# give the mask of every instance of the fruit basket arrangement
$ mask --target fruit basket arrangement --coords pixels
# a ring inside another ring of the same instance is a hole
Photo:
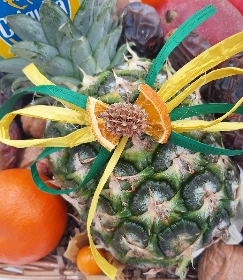
[[[0,181],[2,185],[1,223],[0,260],[0,277],[19,279],[118,279],[196,279],[200,280],[237,279],[242,275],[240,263],[242,252],[241,180],[243,163],[242,118],[242,62],[243,16],[229,1],[195,1],[190,11],[187,1],[147,1],[128,3],[111,0],[83,0],[73,19],[53,1],[46,0],[41,4],[39,21],[21,13],[6,17],[7,24],[21,40],[10,47],[13,57],[0,60],[1,81],[0,140],[1,144]],[[224,22],[217,33],[208,30],[224,15],[235,19]]]

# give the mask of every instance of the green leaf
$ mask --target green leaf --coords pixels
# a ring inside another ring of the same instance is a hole
[[[110,8],[111,6],[111,12],[112,16],[114,14],[114,10],[116,2],[116,0],[104,0],[100,3],[99,8],[99,14],[100,12],[100,11],[104,9],[104,8],[109,6]]]
[[[112,22],[112,20],[111,7],[107,7],[105,8],[104,8],[95,20],[90,29],[87,35],[87,38],[91,45],[92,50],[94,51],[97,46],[97,45],[102,38],[108,34],[111,28]]]
[[[4,92],[3,93],[8,89],[11,84],[12,86],[13,81],[19,77],[20,77],[20,75],[15,73],[14,74],[10,74],[6,75],[0,79],[0,92]],[[24,76],[24,74],[21,75]]]
[[[71,58],[71,54],[70,52],[71,46],[73,42],[73,39],[67,36],[63,33],[62,32],[58,32],[56,38],[57,47],[60,55],[67,58]]]
[[[82,33],[77,29],[71,21],[68,21],[60,27],[59,30],[60,31],[66,35],[67,36],[75,40],[80,38],[82,37]]]
[[[48,41],[52,46],[57,46],[56,41],[56,37],[58,32],[62,25],[66,24],[66,23],[71,21],[69,17],[64,11],[64,10],[57,5],[54,1],[49,0],[45,0],[42,4],[40,8],[40,21],[45,34]]]
[[[81,83],[81,80],[77,78],[62,76],[56,76],[52,78],[51,81],[56,84],[61,86],[62,85],[67,86],[70,90],[74,90],[72,86],[77,87],[79,87]]]
[[[29,41],[22,41],[24,42],[19,42],[13,45],[10,50],[12,53],[29,61],[34,63],[38,66],[42,66],[49,60],[55,56],[58,55],[58,50],[52,46],[51,46],[47,44],[34,41],[35,42]]]
[[[110,65],[110,59],[109,55],[108,48],[109,35],[107,35],[100,41],[93,55],[93,56],[97,63],[97,65],[101,72],[103,70]]]
[[[98,4],[99,0],[83,0],[74,18],[74,25],[81,31],[84,36],[86,36],[90,28],[98,14],[99,10]]]
[[[84,60],[80,66],[80,67],[85,73],[89,75],[94,76],[95,73],[96,75],[96,63],[95,59],[91,56],[90,56],[85,60]]]
[[[122,30],[122,26],[120,25],[119,27],[114,30],[114,31],[103,38],[99,43],[93,55],[93,56],[99,65],[102,71],[103,70],[110,66],[112,60],[116,53],[116,50],[117,46]]]
[[[68,58],[71,58],[71,55],[70,50],[73,43],[76,40],[80,39],[82,35],[80,31],[70,22],[65,23],[67,24],[62,25],[62,26],[57,34],[56,39],[57,46],[61,56]]]
[[[112,60],[115,55],[116,55],[117,51],[117,46],[121,36],[122,30],[122,25],[119,25],[112,33],[111,32],[108,40],[108,44],[107,46],[109,54],[110,59]]]
[[[110,32],[111,34],[118,26],[118,25],[122,24],[122,17],[119,18],[119,19],[113,22]]]
[[[81,38],[73,43],[71,49],[71,57],[73,62],[75,66],[77,66],[81,67],[82,62],[86,60],[88,57],[92,55],[92,50],[90,45],[88,41],[85,37],[81,37]]]
[[[11,15],[6,18],[8,24],[15,34],[24,41],[37,41],[45,43],[48,43],[47,39],[43,30],[42,27],[41,23],[33,18],[24,14],[17,14],[15,15]]]
[[[125,59],[124,61],[124,54],[128,53],[127,52],[127,48],[126,44],[124,44],[117,50],[116,54],[113,59],[111,63],[111,67],[117,66],[118,65],[122,65],[120,64],[124,63]]]
[[[186,268],[189,264],[190,260],[188,257],[185,257],[178,265],[177,271],[177,275],[181,278],[179,279],[181,280],[185,279]]]
[[[72,62],[69,60],[60,56],[55,56],[55,57],[49,60],[46,64],[46,73],[47,73],[53,76],[67,76],[72,77],[75,75],[74,72],[74,68]]]
[[[29,64],[29,61],[26,60],[20,57],[13,57],[15,58],[3,59],[5,60],[0,60],[0,70],[1,72],[12,73],[22,73],[22,69]]]
[[[11,88],[13,92],[16,92],[20,90],[20,89],[22,90],[32,87],[33,85],[30,81],[26,76],[21,76],[14,80],[14,82],[12,84]]]

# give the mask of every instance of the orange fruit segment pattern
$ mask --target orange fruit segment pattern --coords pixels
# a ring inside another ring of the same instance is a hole
[[[145,84],[141,84],[139,87],[140,94],[136,101],[136,105],[140,106],[141,108],[145,110],[148,115],[147,122],[147,126],[145,130],[146,133],[156,139],[160,143],[162,144],[167,142],[170,136],[171,132],[171,123],[168,111],[166,105],[158,95],[157,92],[152,89],[149,85]]]
[[[90,124],[94,135],[99,143],[108,150],[110,151],[114,149],[115,147],[119,142],[120,136],[118,135],[113,134],[105,128],[105,123],[104,119],[100,118],[99,117],[100,114],[105,112],[107,107],[110,105],[104,103],[101,101],[91,97],[88,97],[86,108],[90,120]]]

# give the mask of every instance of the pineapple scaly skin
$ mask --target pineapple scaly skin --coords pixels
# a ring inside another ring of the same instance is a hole
[[[203,154],[196,152],[168,143],[161,145],[148,136],[142,135],[140,141],[134,143],[130,138],[115,168],[101,193],[92,226],[92,235],[98,243],[113,254],[117,259],[132,266],[144,268],[154,268],[179,263],[197,249],[207,246],[217,237],[227,233],[227,229],[230,224],[230,218],[235,215],[238,198],[237,192],[240,184],[239,169],[228,157]],[[83,180],[87,174],[99,150],[100,146],[97,141],[72,148],[67,148],[51,155],[49,159],[56,179],[64,189],[77,187]],[[91,95],[110,104],[118,102],[127,102],[126,88],[130,87],[129,97],[132,104],[138,95],[137,88],[140,83],[144,83],[146,70],[139,65],[139,57],[136,65],[134,56],[124,64],[116,67],[113,73],[108,74],[95,85],[96,89]],[[70,197],[74,200],[82,220],[86,221],[90,205],[94,192],[105,167],[104,167],[97,176],[84,187],[75,193],[71,193]],[[221,137],[219,133],[210,133],[197,131],[186,134],[190,138],[221,148]],[[63,136],[77,129],[72,125],[49,122],[46,131],[46,137],[52,137]],[[183,102],[182,106],[196,105],[200,101],[195,93]],[[166,72],[163,68],[158,76],[155,84],[159,88],[167,78]],[[81,94],[89,92],[87,87]],[[131,70],[131,66],[135,66],[136,70]],[[146,61],[148,67],[151,62]]]
[[[130,265],[145,268],[168,266],[178,263],[189,256],[191,252],[208,245],[216,238],[224,234],[230,224],[230,218],[235,215],[240,181],[239,170],[228,157],[208,155],[193,151],[168,143],[161,145],[144,133],[137,141],[129,140],[115,168],[101,193],[92,226],[93,239],[108,250],[119,260]],[[0,61],[0,70],[16,77],[13,88],[29,87],[28,82],[21,72],[23,67],[33,61],[42,73],[55,83],[69,88],[87,96],[92,96],[110,104],[121,102],[134,103],[138,95],[138,87],[145,79],[152,62],[138,57],[133,52],[130,59],[123,56],[126,46],[116,49],[121,32],[121,21],[111,23],[115,0],[105,0],[100,4],[98,0],[84,0],[73,21],[52,1],[45,0],[41,7],[39,22],[22,15],[9,16],[7,21],[15,33],[24,40],[14,45],[11,50],[17,57]],[[83,181],[100,149],[98,141],[71,148],[66,148],[50,155],[49,159],[55,179],[63,189],[75,188]],[[80,214],[81,218],[85,223],[93,195],[105,167],[83,188],[68,195]],[[45,134],[46,137],[64,136],[77,129],[75,125],[63,123],[48,122]],[[221,136],[217,133],[195,131],[187,134],[190,138],[221,148]],[[155,91],[159,89],[167,78],[167,69],[163,68],[158,75],[154,87]],[[200,101],[195,94],[181,104],[186,107]]]

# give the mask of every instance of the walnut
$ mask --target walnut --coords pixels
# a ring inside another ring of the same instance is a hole
[[[28,148],[21,149],[20,154],[18,158],[18,162],[16,166],[18,168],[22,168],[29,169],[31,164],[33,163],[36,158],[40,155],[43,150],[43,148],[39,147],[26,147]],[[52,172],[50,168],[48,159],[47,158],[43,158],[39,160],[38,160],[36,165],[39,173],[42,173],[51,178],[52,176]]]
[[[21,121],[23,130],[26,135],[36,139],[39,139],[43,137],[44,132],[46,125],[46,120],[38,118],[34,118],[26,116],[21,116]]]
[[[219,241],[208,248],[202,253],[199,259],[198,268],[198,280],[238,280],[243,279],[243,246],[239,245],[226,245],[223,241]]]

